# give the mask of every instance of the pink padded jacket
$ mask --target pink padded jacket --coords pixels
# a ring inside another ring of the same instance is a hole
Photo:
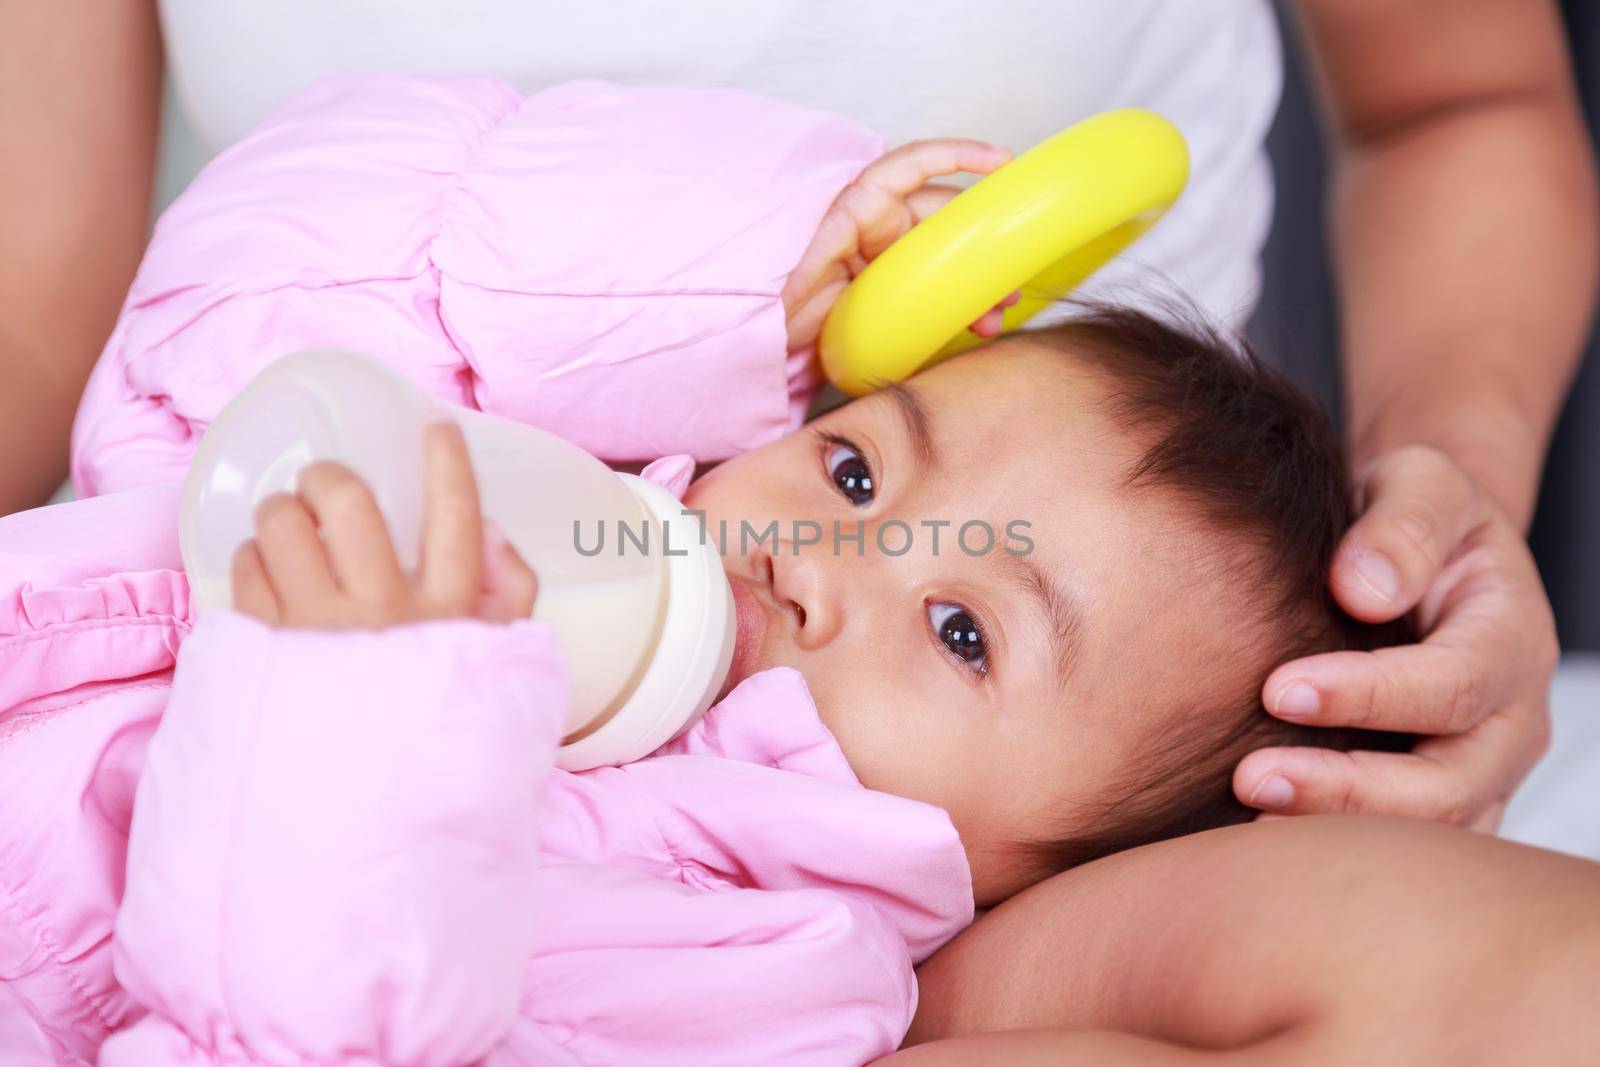
[[[567,83],[525,98],[495,79],[374,76],[327,79],[291,99],[250,136],[218,155],[160,220],[112,337],[90,381],[75,425],[72,476],[79,497],[181,476],[198,432],[245,381],[278,356],[305,346],[345,346],[383,356],[437,396],[563,432],[605,460],[649,460],[675,453],[720,460],[795,429],[817,380],[805,353],[788,359],[780,290],[833,196],[883,149],[877,137],[841,118],[733,90],[637,89],[590,81]]]
[[[494,81],[468,79],[345,79],[314,86],[214,163],[160,225],[105,356],[96,371],[74,437],[74,481],[86,500],[0,519],[0,1064],[860,1064],[895,1048],[915,1008],[913,965],[972,917],[970,874],[949,817],[939,809],[862,788],[817,714],[801,678],[786,668],[748,678],[695,728],[651,757],[622,768],[567,774],[551,767],[563,715],[566,665],[543,624],[455,621],[368,632],[273,631],[228,611],[194,618],[175,540],[176,477],[215,410],[272,355],[310,344],[345,344],[382,355],[442,396],[554,428],[613,461],[685,454],[718,459],[782,434],[796,422],[812,383],[808,362],[786,354],[779,286],[836,190],[879,150],[875,139],[842,120],[733,92],[634,90],[589,82],[559,87],[524,100]],[[675,456],[645,473],[681,492],[690,463]]]

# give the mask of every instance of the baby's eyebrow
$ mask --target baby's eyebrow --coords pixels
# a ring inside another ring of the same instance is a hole
[[[880,392],[890,399],[895,410],[900,417],[917,459],[926,467],[936,469],[942,465],[942,458],[926,407],[921,397],[912,386],[890,381]]]
[[[1055,665],[1053,685],[1059,695],[1072,668],[1076,651],[1081,641],[1083,613],[1075,597],[1030,554],[1019,555],[1003,550],[989,553],[1010,579],[1024,588],[1037,600],[1049,622],[1050,639]]]
[[[1047,620],[1055,666],[1053,685],[1058,694],[1063,689],[1080,642],[1083,614],[1076,599],[1030,554],[1016,555],[1008,551],[990,551],[1007,578],[1036,600]],[[900,418],[915,455],[928,469],[938,469],[942,464],[942,455],[927,407],[918,391],[909,384],[889,382],[879,392],[890,400]]]

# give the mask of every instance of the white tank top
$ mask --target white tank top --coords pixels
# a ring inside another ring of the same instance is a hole
[[[1239,324],[1257,296],[1259,251],[1271,216],[1271,183],[1262,143],[1277,103],[1281,73],[1276,30],[1268,0],[693,0],[603,0],[586,4],[535,0],[290,0],[245,4],[198,0],[159,0],[167,55],[181,115],[168,117],[164,186],[175,192],[208,156],[243,135],[284,97],[328,72],[343,70],[442,71],[496,75],[527,92],[577,77],[600,77],[625,83],[733,86],[844,114],[879,132],[890,144],[931,136],[972,136],[1022,150],[1082,117],[1115,106],[1138,105],[1163,113],[1184,130],[1192,153],[1192,183],[1177,207],[1125,257],[1095,279],[1094,295],[1139,301],[1157,290],[1179,289],[1225,325]]]

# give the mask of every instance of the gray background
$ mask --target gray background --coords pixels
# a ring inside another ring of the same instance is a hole
[[[1293,33],[1292,16],[1279,1],[1279,24],[1284,37],[1285,77],[1284,98],[1268,140],[1276,174],[1277,199],[1273,230],[1263,257],[1264,284],[1261,302],[1248,330],[1251,339],[1266,357],[1281,366],[1338,410],[1337,318],[1332,299],[1323,228],[1324,159],[1315,114]],[[1554,608],[1564,649],[1600,651],[1600,463],[1600,337],[1591,333],[1584,361],[1553,440],[1530,540]],[[1590,0],[1567,0],[1563,5],[1592,138],[1600,111],[1600,5]]]

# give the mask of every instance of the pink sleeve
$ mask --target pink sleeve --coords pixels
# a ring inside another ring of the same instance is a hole
[[[564,715],[568,676],[554,633],[538,622],[499,626],[459,620],[370,632],[274,631],[236,613],[203,615],[181,651],[170,703],[153,740],[135,801],[125,891],[115,928],[116,977],[151,1014],[106,1042],[100,1062],[111,1067],[233,1063],[452,1065],[475,1061],[502,1038],[513,1020],[534,933],[531,900],[537,857],[535,814]]]
[[[525,98],[493,78],[348,74],[324,79],[288,100],[253,132],[213,160],[158,222],[125,307],[86,390],[74,427],[72,478],[80,496],[181,476],[201,432],[246,381],[280,356],[304,347],[349,346],[386,359],[431,394],[557,431],[607,461],[628,462],[682,452],[704,462],[724,459],[794,430],[819,379],[810,353],[789,355],[781,289],[834,196],[883,149],[876,135],[841,117],[731,89],[632,88],[591,80],[564,83]]]
[[[725,888],[715,893],[654,874],[579,864],[546,867],[540,887],[540,906],[563,916],[546,934],[528,973],[520,1018],[484,1067],[542,1063],[746,1065],[860,1065],[892,1052],[904,1037],[916,1005],[915,973],[903,939],[883,912],[869,903],[823,889],[766,890]]]

